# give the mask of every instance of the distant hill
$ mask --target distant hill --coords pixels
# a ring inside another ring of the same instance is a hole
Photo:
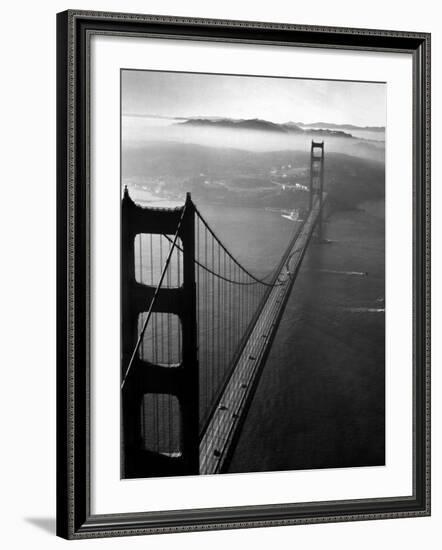
[[[237,129],[258,130],[287,133],[289,130],[282,125],[259,119],[249,119],[211,118],[193,118],[177,124],[192,126],[219,127],[232,129],[233,128]],[[298,131],[302,131],[299,127]]]
[[[341,124],[321,122],[309,123],[294,122],[289,124],[293,124],[299,127],[310,128],[318,128],[348,130],[370,131],[375,132],[385,132],[385,126],[360,126],[349,124]]]
[[[298,134],[313,135],[352,138],[352,135],[341,130],[327,129],[304,129],[295,123],[291,122],[280,124],[261,119],[242,119],[220,118],[205,118],[190,118],[184,121],[177,122],[177,124],[195,127],[202,127],[234,129],[255,130],[270,132],[289,134]]]

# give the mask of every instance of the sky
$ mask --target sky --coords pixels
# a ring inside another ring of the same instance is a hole
[[[258,118],[278,123],[290,121],[307,123],[322,122],[363,126],[386,126],[386,83],[316,80],[227,75],[125,70],[122,73],[122,113],[163,117],[201,117]]]

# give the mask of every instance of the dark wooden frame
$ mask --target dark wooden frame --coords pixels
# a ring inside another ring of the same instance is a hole
[[[68,539],[201,530],[422,516],[430,515],[430,187],[430,34],[422,33],[306,26],[270,23],[195,19],[162,16],[74,11],[57,14],[57,27],[57,315],[57,534]],[[89,445],[89,229],[88,118],[89,108],[88,85],[89,39],[95,33],[164,36],[169,38],[300,46],[411,53],[413,60],[413,130],[414,156],[413,191],[414,279],[413,283],[414,335],[413,496],[397,497],[312,503],[305,503],[130,513],[93,516],[90,512]]]

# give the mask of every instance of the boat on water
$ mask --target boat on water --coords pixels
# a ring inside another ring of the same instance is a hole
[[[299,218],[299,210],[296,209],[291,211],[290,212],[281,214],[281,216],[292,221],[301,221]]]

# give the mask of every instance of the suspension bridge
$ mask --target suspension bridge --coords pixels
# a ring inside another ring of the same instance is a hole
[[[140,206],[132,200],[126,187],[122,202],[122,293],[121,297],[122,369],[121,381],[122,409],[122,477],[129,478],[181,475],[214,474],[226,471],[286,304],[314,230],[321,239],[323,214],[326,197],[324,190],[324,143],[311,143],[309,201],[278,266],[265,277],[257,277],[235,258],[217,236],[188,194],[183,207],[163,209]]]

